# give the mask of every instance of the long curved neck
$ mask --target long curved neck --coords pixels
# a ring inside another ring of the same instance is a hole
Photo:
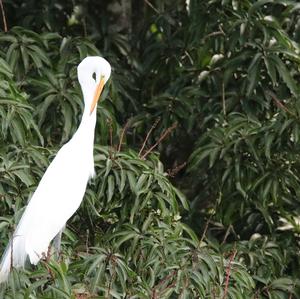
[[[75,134],[78,135],[82,135],[81,139],[82,138],[85,139],[87,138],[93,141],[94,141],[94,134],[96,123],[96,108],[90,115],[90,111],[88,107],[85,107],[84,112],[82,117],[81,122]]]
[[[93,145],[94,140],[94,134],[96,122],[96,111],[97,105],[91,115],[90,110],[90,109],[94,94],[95,89],[95,85],[92,81],[88,84],[86,84],[82,85],[82,89],[85,105],[85,106],[81,122],[74,136],[76,138],[75,136],[82,136],[80,137],[82,140],[89,139]]]
[[[94,146],[94,140],[96,120],[96,108],[91,115],[90,113],[90,109],[86,106],[83,114],[81,122],[77,130],[73,136],[69,143],[78,154],[78,158],[81,159],[82,157],[86,157],[81,160],[86,162],[82,166],[82,170],[87,169],[89,177],[93,177],[95,175],[94,166],[94,158],[93,154]]]

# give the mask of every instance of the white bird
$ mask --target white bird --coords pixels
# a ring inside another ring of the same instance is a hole
[[[58,152],[55,158],[48,167],[32,197],[29,202],[15,231],[4,253],[0,266],[0,282],[4,282],[7,279],[12,266],[16,268],[24,267],[27,256],[32,264],[37,264],[40,259],[46,254],[50,243],[53,239],[64,227],[67,221],[75,212],[81,204],[89,178],[94,175],[94,160],[93,155],[94,135],[94,131],[96,123],[96,107],[104,86],[111,74],[111,69],[110,65],[103,57],[91,56],[82,60],[77,69],[78,73],[78,79],[81,86],[85,105],[84,111],[80,125],[71,140],[64,145]]]

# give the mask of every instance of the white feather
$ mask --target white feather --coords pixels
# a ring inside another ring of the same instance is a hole
[[[74,135],[72,139],[61,148],[43,176],[37,188],[29,202],[15,231],[4,253],[0,266],[0,283],[6,280],[12,266],[16,268],[24,267],[28,255],[31,264],[37,264],[44,254],[47,254],[49,244],[64,226],[68,219],[73,215],[80,205],[83,198],[88,180],[94,173],[93,145],[94,141],[94,130],[96,122],[96,108],[90,115],[90,108],[98,81],[103,75],[106,83],[110,75],[110,66],[108,62],[100,57],[87,57],[78,65],[78,76],[83,92],[85,104],[85,109],[80,126]],[[93,78],[93,73],[96,73],[96,82]]]

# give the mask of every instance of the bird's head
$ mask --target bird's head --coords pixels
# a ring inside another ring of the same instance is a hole
[[[78,79],[82,89],[84,97],[86,107],[89,107],[90,114],[92,114],[96,106],[102,92],[104,86],[110,77],[111,71],[111,67],[109,63],[104,58],[97,56],[89,56],[82,60],[77,69],[78,75]]]

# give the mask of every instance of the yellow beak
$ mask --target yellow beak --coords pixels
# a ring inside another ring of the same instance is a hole
[[[104,85],[104,78],[101,78],[101,79],[96,88],[94,95],[93,101],[90,108],[90,114],[92,114],[92,112],[93,112],[98,101],[102,92]]]

